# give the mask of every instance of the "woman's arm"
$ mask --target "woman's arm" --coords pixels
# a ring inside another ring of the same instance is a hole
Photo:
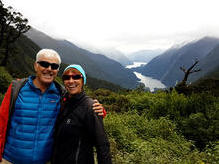
[[[110,145],[107,136],[105,132],[103,123],[102,116],[98,116],[91,110],[89,110],[87,117],[87,122],[86,120],[88,130],[95,147],[96,147],[97,154],[98,164],[110,164],[112,163],[111,158],[110,149]]]

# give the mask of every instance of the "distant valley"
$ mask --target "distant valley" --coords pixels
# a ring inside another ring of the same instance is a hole
[[[219,38],[207,37],[179,46],[175,46],[165,51],[159,49],[155,50],[144,50],[128,54],[124,54],[116,50],[96,51],[100,53],[93,53],[87,50],[81,48],[66,40],[61,40],[55,39],[35,29],[31,29],[26,35],[41,48],[50,48],[54,49],[60,53],[64,64],[76,63],[80,64],[85,68],[88,75],[99,79],[108,81],[126,88],[135,88],[138,84],[139,80],[133,72],[135,71],[149,77],[159,80],[168,87],[177,85],[175,84],[183,79],[184,74],[180,68],[182,66],[188,69],[193,64],[195,60],[199,61],[197,67],[202,70],[189,76],[189,82],[193,82],[204,77],[214,75],[219,69]],[[148,64],[131,70],[124,67],[133,64],[133,62],[145,62]]]
[[[126,55],[129,59],[130,61],[135,62],[143,62],[147,63],[151,61],[154,58],[159,55],[164,51],[160,49],[156,49],[154,50],[143,50],[135,52],[130,53]]]

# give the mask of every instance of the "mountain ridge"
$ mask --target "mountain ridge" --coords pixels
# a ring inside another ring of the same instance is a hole
[[[31,75],[35,75],[35,73],[33,65],[35,61],[37,52],[40,50],[40,47],[37,45],[31,40],[24,35],[21,35],[19,39],[14,43],[10,50],[10,55],[7,64],[5,68],[10,75],[15,79],[19,79],[30,76]],[[103,88],[108,89],[113,91],[117,91],[124,90],[121,86],[111,83],[110,82],[94,78],[87,75],[87,82],[86,87],[93,89]],[[61,75],[64,69],[67,65],[63,63],[62,62],[58,75],[57,79],[61,84]],[[3,56],[1,50],[0,53],[0,57],[2,57]]]
[[[30,29],[26,34],[26,36],[36,43],[39,47],[44,48],[51,48],[57,51],[61,56],[63,62],[67,64],[81,64],[85,69],[88,75],[99,79],[108,81],[121,86],[125,88],[134,88],[138,85],[137,80],[138,80],[134,73],[130,70],[125,68],[119,63],[113,60],[108,58],[102,54],[98,54],[92,53],[87,50],[81,48],[70,42],[66,40],[57,40],[35,29]]]

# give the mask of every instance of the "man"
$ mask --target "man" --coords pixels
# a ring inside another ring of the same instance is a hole
[[[31,76],[27,79],[23,79],[12,83],[9,87],[6,93],[0,109],[0,162],[3,154],[3,163],[26,164],[43,164],[50,160],[53,142],[53,134],[55,123],[60,107],[60,100],[64,90],[59,84],[54,81],[54,80],[57,75],[61,61],[60,56],[54,50],[48,49],[41,49],[36,56],[36,61],[34,64],[34,68],[36,72],[36,76]],[[103,110],[100,103],[96,103],[94,109],[99,109],[101,115]]]

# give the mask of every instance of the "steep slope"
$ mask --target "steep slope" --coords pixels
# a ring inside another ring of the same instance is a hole
[[[219,45],[217,46],[205,57],[201,60],[200,59],[199,65],[199,69],[200,67],[201,71],[196,73],[188,79],[191,81],[194,81],[199,79],[199,78],[203,77],[207,76],[205,77],[215,78],[219,78],[219,72],[218,74],[219,70]]]
[[[126,88],[135,88],[137,84],[137,78],[131,70],[127,69],[125,69],[122,65],[115,61],[108,58],[103,55],[97,54],[92,53],[88,51],[78,47],[70,42],[65,40],[57,40],[52,38],[41,32],[34,29],[31,29],[26,35],[38,45],[42,48],[51,48],[56,50],[61,56],[63,62],[67,64],[71,64],[73,63],[77,64],[81,64],[85,69],[88,75],[99,79],[108,81]]]

